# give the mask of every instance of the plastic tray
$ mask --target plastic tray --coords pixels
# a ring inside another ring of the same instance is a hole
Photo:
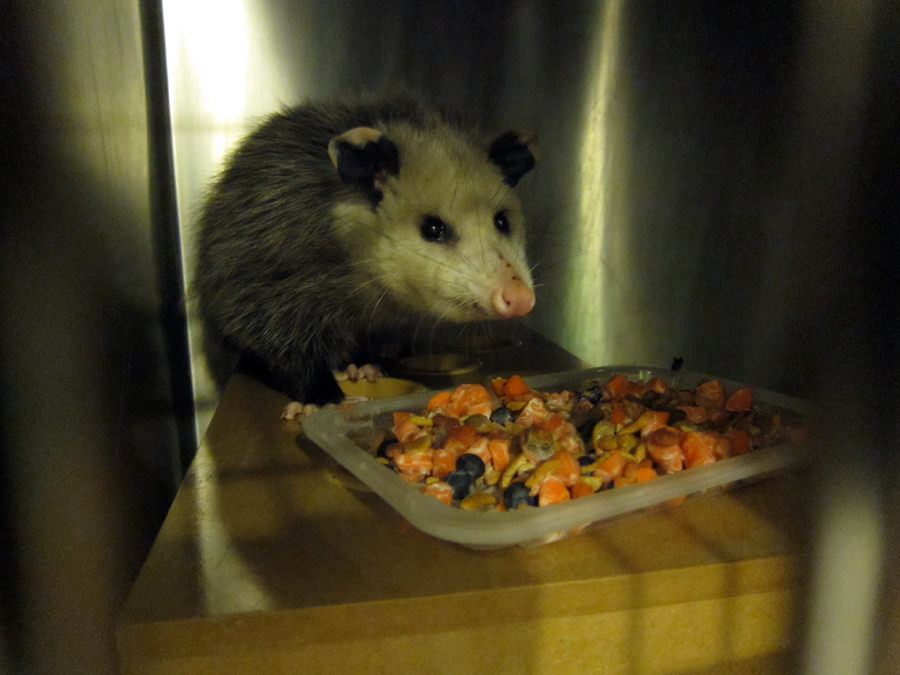
[[[660,477],[654,480],[602,491],[589,496],[542,508],[527,508],[509,512],[477,512],[448,506],[422,493],[375,459],[370,449],[378,436],[391,426],[391,414],[396,411],[421,411],[434,392],[424,392],[389,399],[364,402],[345,408],[327,408],[316,412],[302,422],[306,435],[405,517],[413,526],[433,536],[474,548],[491,548],[548,543],[579,532],[592,523],[660,504],[668,500],[717,488],[732,487],[738,482],[758,479],[784,471],[804,461],[803,448],[793,444],[780,445]],[[602,382],[621,372],[634,381],[662,377],[674,388],[692,388],[709,377],[703,374],[649,367],[624,366],[599,368],[524,378],[532,388],[542,391],[582,390],[598,379]],[[763,410],[778,412],[795,421],[808,414],[808,406],[804,401],[754,387],[754,405]],[[719,378],[728,392],[744,385]]]

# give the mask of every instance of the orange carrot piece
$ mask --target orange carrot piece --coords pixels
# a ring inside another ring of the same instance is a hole
[[[460,425],[448,433],[448,439],[455,439],[462,443],[465,448],[467,448],[472,445],[478,435],[478,434],[474,427],[464,425]]]
[[[494,392],[498,397],[502,397],[504,394],[504,386],[506,382],[506,378],[497,377],[490,380],[491,387]]]
[[[635,478],[636,482],[642,482],[653,479],[658,477],[656,470],[651,466],[640,466],[638,470],[637,474]]]
[[[413,484],[420,483],[425,479],[425,474],[417,474],[402,472],[398,472],[394,475],[407,482]]]
[[[604,483],[612,481],[621,476],[624,470],[627,461],[624,456],[620,451],[615,451],[608,457],[594,470],[593,475],[602,479]]]
[[[723,386],[719,380],[710,380],[699,385],[696,389],[696,393],[700,404],[704,407],[710,407],[716,409],[723,409],[726,400]]]
[[[510,459],[509,443],[508,439],[491,439],[488,443],[488,449],[491,457],[491,461],[495,469],[502,471],[508,466]]]
[[[580,480],[569,487],[569,491],[572,498],[575,499],[593,494],[593,489],[590,485],[583,481]]]
[[[610,420],[614,426],[618,427],[627,421],[627,414],[624,407],[619,402],[613,402],[611,406],[610,416]]]
[[[430,474],[442,480],[449,472],[455,471],[457,456],[453,448],[445,448],[434,450],[433,461],[433,466]]]
[[[750,436],[746,431],[736,430],[731,430],[727,435],[731,442],[732,457],[745,454],[751,452]]]
[[[398,454],[393,457],[393,461],[396,467],[403,473],[421,477],[429,474],[433,467],[433,452],[410,452]]]
[[[512,375],[505,383],[503,388],[504,394],[508,397],[512,397],[528,393],[530,389],[522,377],[518,375]]]
[[[624,395],[628,380],[626,376],[622,374],[617,374],[608,380],[604,387],[609,394],[611,398],[616,399],[620,398]]]
[[[426,484],[422,489],[423,494],[434,497],[446,505],[452,505],[453,497],[453,489],[447,482],[441,482]]]
[[[557,477],[551,476],[544,480],[540,487],[538,494],[538,506],[543,507],[562,502],[570,499],[571,495],[568,488]]]
[[[700,424],[708,420],[708,415],[705,408],[698,406],[678,406],[679,409],[685,412],[687,421],[693,424]]]
[[[422,429],[407,418],[400,426],[393,429],[395,435],[398,440],[403,443],[408,443],[416,438],[423,433]]]
[[[725,403],[725,409],[729,411],[739,412],[750,411],[752,407],[752,392],[749,387],[745,387],[736,390],[728,397]]]
[[[458,459],[466,450],[468,446],[458,439],[450,437],[445,441],[443,449],[452,452],[455,458]]]
[[[689,432],[680,443],[684,458],[684,464],[686,468],[690,468],[715,463],[717,458],[714,448],[714,439],[712,435],[706,432]]]
[[[397,428],[403,424],[407,420],[412,416],[412,412],[394,412],[392,415],[394,428]]]
[[[485,436],[479,436],[466,451],[466,453],[474,454],[481,458],[487,468],[493,462],[489,448],[489,439]]]
[[[616,488],[636,483],[636,478],[632,477],[620,476],[613,481],[613,487]]]
[[[581,481],[581,475],[580,466],[575,458],[569,452],[561,450],[555,453],[553,458],[559,460],[560,464],[554,473],[555,477],[562,481],[564,485],[570,487],[576,483]]]
[[[647,383],[647,388],[655,392],[660,394],[664,394],[669,388],[667,383],[664,379],[657,377],[650,379]]]
[[[664,427],[653,432],[647,436],[647,451],[655,462],[668,474],[683,469],[683,455],[679,444],[684,436],[683,432],[671,427]]]
[[[433,411],[439,408],[444,408],[449,402],[452,395],[452,391],[441,391],[433,395],[429,400],[427,404],[427,411]]]

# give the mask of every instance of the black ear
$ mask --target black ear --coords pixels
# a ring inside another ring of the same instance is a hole
[[[491,145],[489,151],[489,158],[491,162],[498,166],[505,177],[504,182],[512,188],[518,183],[519,179],[534,167],[536,163],[536,147],[537,137],[536,132],[529,130],[509,131],[497,138]]]
[[[357,185],[362,190],[369,194],[374,204],[378,203],[383,196],[382,191],[388,176],[399,174],[400,164],[399,153],[395,144],[380,132],[372,128],[360,127],[351,130],[331,140],[328,147],[328,153],[343,182]]]

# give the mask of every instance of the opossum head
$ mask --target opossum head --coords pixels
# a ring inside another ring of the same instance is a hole
[[[395,123],[381,128],[355,128],[332,140],[328,152],[343,181],[353,186],[356,192],[334,208],[338,232],[351,255],[360,294],[370,293],[368,304],[385,301],[454,321],[520,317],[531,311],[535,301],[532,278],[525,256],[524,220],[520,204],[512,189],[522,175],[534,166],[533,133],[509,132],[482,148],[464,134],[450,127],[421,128]]]

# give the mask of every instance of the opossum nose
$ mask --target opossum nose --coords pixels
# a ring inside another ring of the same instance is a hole
[[[513,278],[495,291],[492,296],[492,304],[495,311],[503,318],[511,318],[528,314],[535,305],[535,296],[533,290],[518,278]]]

